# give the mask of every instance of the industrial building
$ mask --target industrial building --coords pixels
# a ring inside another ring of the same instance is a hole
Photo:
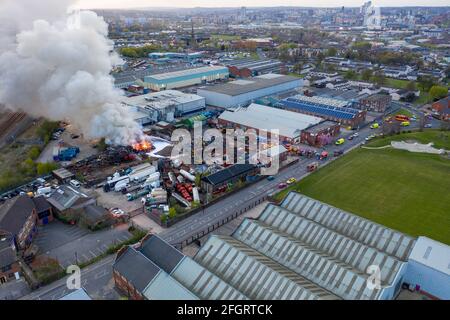
[[[120,251],[113,267],[116,285],[133,299],[179,299],[244,300],[372,300],[393,299],[399,291],[407,268],[407,260],[415,242],[414,238],[294,192],[290,192],[280,205],[268,204],[257,219],[245,218],[231,236],[219,235],[210,236],[193,258],[187,257],[154,235],[144,240],[140,248],[128,247]],[[367,284],[370,280],[367,268],[376,264],[380,269],[380,287],[370,288]]]
[[[407,272],[404,281],[410,285],[412,285],[415,290],[431,297],[446,300],[450,300],[450,248],[449,246],[426,237],[419,237],[410,255]]]
[[[205,190],[207,194],[212,194],[219,189],[235,183],[241,179],[245,179],[247,176],[254,175],[258,172],[258,168],[252,164],[235,164],[209,175],[202,178],[201,182],[201,186],[203,190]]]
[[[375,112],[380,112],[384,113],[388,108],[392,100],[392,97],[388,94],[384,94],[378,93],[380,94],[374,94],[367,97],[361,99],[360,101],[360,105],[362,109]]]
[[[180,117],[190,113],[205,109],[205,98],[195,94],[187,94],[180,91],[172,90],[167,90],[165,91],[157,92],[131,97],[124,97],[122,100],[122,104],[130,108],[130,112],[132,112],[136,121],[143,125],[149,123],[155,123],[159,121],[165,121],[172,122],[175,117]]]
[[[352,102],[328,98],[314,96],[312,97],[301,95],[297,95],[280,101],[284,109],[321,117],[325,119],[337,122],[344,125],[348,125],[354,127],[361,125],[365,121],[366,111],[354,109],[348,107]]]
[[[145,76],[142,85],[146,88],[157,91],[180,88],[209,82],[217,80],[227,79],[229,75],[228,68],[221,66],[205,66],[207,67],[202,67],[182,70]]]
[[[218,123],[223,126],[226,127],[240,128],[244,130],[251,129],[256,129],[260,135],[263,132],[270,132],[270,130],[278,130],[280,143],[283,142],[300,142],[301,131],[311,126],[320,123],[324,119],[317,117],[303,114],[253,103],[246,108],[239,108],[235,110],[226,111],[221,114],[218,119]]]
[[[279,60],[263,60],[243,59],[233,61],[227,65],[231,76],[236,77],[242,77],[246,78],[270,73],[285,73],[286,69],[285,65]]]
[[[300,140],[301,143],[309,144],[309,145],[317,147],[321,147],[328,144],[332,142],[337,135],[339,134],[340,130],[340,125],[334,121],[326,120],[302,130]]]
[[[267,74],[243,80],[242,79],[226,83],[206,87],[202,87],[197,90],[197,94],[206,98],[206,104],[209,105],[224,108],[233,108],[249,104],[252,100],[264,97],[269,95],[273,95],[297,89],[303,84],[303,80],[295,77],[277,74]]]

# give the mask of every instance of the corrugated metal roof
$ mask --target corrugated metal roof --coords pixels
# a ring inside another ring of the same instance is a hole
[[[143,294],[147,299],[152,300],[198,300],[198,297],[196,296],[165,272],[160,272],[148,285],[144,290]]]
[[[314,221],[330,229],[338,232],[350,238],[393,256],[402,261],[406,261],[414,245],[415,239],[402,233],[378,224],[371,221],[321,202],[295,192],[290,192],[282,202],[281,207]]]
[[[321,118],[304,114],[253,103],[246,108],[240,108],[234,111],[224,111],[219,117],[219,119],[235,123],[244,126],[253,128],[262,131],[278,130],[280,135],[289,138],[295,138],[300,136],[301,131],[313,125],[319,123],[324,120]]]
[[[270,299],[277,300],[298,300],[339,299],[338,297],[306,279],[289,269],[283,266],[241,242],[231,237],[214,235],[210,237],[194,258],[199,263],[218,276],[226,281],[245,295],[251,299],[256,300]]]
[[[223,84],[219,84],[211,86],[206,87],[202,87],[198,89],[197,94],[201,95],[201,92],[204,91],[220,93],[226,95],[232,96],[236,96],[254,91],[268,88],[286,83],[291,83],[300,85],[302,80],[298,78],[290,76],[275,74],[271,74],[270,78],[265,75],[255,77],[247,79],[245,84],[241,81],[233,81]]]
[[[190,258],[186,257],[174,270],[171,275],[173,277],[191,291],[197,296],[202,299],[215,300],[239,300],[248,299],[245,295],[235,288]]]

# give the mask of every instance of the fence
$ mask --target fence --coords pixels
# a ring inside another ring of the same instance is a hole
[[[229,222],[235,219],[239,216],[253,208],[268,199],[268,196],[263,196],[257,200],[256,200],[245,207],[222,219],[214,223],[209,225],[204,229],[190,236],[184,240],[178,243],[173,243],[171,244],[180,250],[199,239],[205,236]]]

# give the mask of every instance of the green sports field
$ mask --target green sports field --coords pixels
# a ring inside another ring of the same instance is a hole
[[[277,195],[279,200],[290,190],[296,190],[304,194],[369,219],[376,222],[414,236],[424,235],[450,245],[450,159],[436,155],[409,152],[390,148],[377,150],[359,149],[353,151],[307,177],[293,186]]]

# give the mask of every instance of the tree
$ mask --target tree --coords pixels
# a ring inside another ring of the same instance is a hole
[[[31,158],[27,158],[26,160],[22,162],[22,168],[25,174],[25,175],[29,176],[33,176],[34,175],[36,170],[36,166],[34,162]]]
[[[355,79],[356,77],[356,72],[352,70],[349,70],[345,73],[344,77],[345,79],[350,80]]]
[[[198,187],[200,187],[201,183],[201,179],[202,177],[200,173],[197,173],[195,177],[195,185]]]
[[[383,71],[379,71],[375,73],[373,77],[373,81],[378,85],[380,86],[386,83],[386,78]]]
[[[405,87],[405,89],[407,89],[409,91],[416,91],[416,83],[414,81],[410,81],[410,83],[409,81]]]
[[[57,169],[57,165],[55,163],[51,162],[46,162],[48,163],[38,163],[37,166],[37,174],[40,175],[48,174],[49,173],[56,169]]]
[[[437,100],[442,98],[448,95],[448,88],[446,87],[435,85],[433,86],[432,86],[429,92],[430,95],[432,99]]]
[[[28,154],[29,158],[33,159],[31,160],[35,160],[39,157],[40,153],[41,152],[39,147],[38,146],[34,146],[29,150]]]
[[[373,73],[371,69],[366,69],[362,71],[361,76],[362,80],[367,81],[369,81],[371,78],[373,74]]]
[[[332,47],[331,47],[329,48],[328,49],[326,55],[330,57],[332,57],[336,56],[337,52],[336,48]]]
[[[293,71],[299,73],[303,68],[303,64],[299,62],[300,63],[296,63],[293,68]]]
[[[175,207],[171,207],[169,210],[168,216],[169,218],[173,218],[177,215],[177,211],[176,211]]]
[[[437,84],[436,80],[433,77],[429,76],[419,76],[417,80],[418,82],[419,88],[424,92],[429,92],[430,88]]]

